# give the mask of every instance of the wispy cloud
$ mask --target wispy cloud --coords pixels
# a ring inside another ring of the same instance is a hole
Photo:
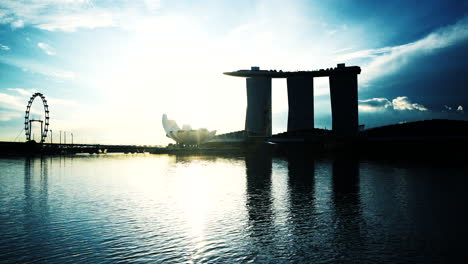
[[[117,25],[118,14],[114,14],[105,10],[84,10],[75,14],[67,14],[52,16],[45,22],[35,25],[36,27],[44,30],[53,31],[61,30],[62,31],[72,32],[79,28],[93,29],[101,27],[109,27]]]
[[[1,93],[0,91],[0,104],[3,108],[7,109],[20,111],[24,111],[26,107],[27,101],[24,96],[10,95],[11,94]]]
[[[0,57],[0,62],[8,64],[19,68],[24,71],[28,71],[36,73],[43,75],[49,79],[57,82],[61,82],[69,80],[72,80],[76,78],[76,73],[66,70],[58,69],[38,62],[33,60],[20,58]]]
[[[11,88],[7,88],[6,90],[15,92],[21,95],[28,96],[29,96],[35,93],[37,91],[33,89]]]
[[[40,49],[44,51],[47,55],[53,56],[57,54],[56,53],[50,45],[42,42],[39,42],[37,45]]]
[[[20,112],[16,112],[0,110],[0,121],[8,121],[17,118],[22,117],[22,114]]]
[[[49,72],[48,75],[56,80],[71,80],[75,79],[76,75],[75,73],[70,71],[65,71],[55,70]]]
[[[346,48],[344,48],[333,51],[332,54],[336,54],[343,53],[343,52],[352,50],[354,48],[348,47]]]
[[[376,58],[382,55],[383,55],[387,54],[401,46],[396,46],[398,47],[387,47],[376,49],[371,49],[356,51],[354,52],[341,55],[335,58],[335,61],[348,61],[353,59],[362,58]],[[338,53],[340,52],[335,52]]]
[[[10,47],[6,45],[0,44],[0,50],[2,50],[6,51],[10,50]]]
[[[10,24],[12,29],[15,29],[24,27],[24,21],[20,19],[18,20],[12,21]]]
[[[0,5],[3,9],[0,13],[0,23],[9,24],[13,28],[20,28],[28,25],[36,27],[44,30],[53,31],[59,30],[64,31],[74,31],[79,28],[85,28],[90,29],[104,27],[122,26],[126,24],[131,20],[143,16],[147,16],[160,8],[160,0],[131,1],[116,1],[109,5],[107,1],[99,2],[95,2],[88,0],[32,0],[18,1],[0,0]]]
[[[445,48],[459,43],[468,39],[468,15],[455,24],[437,29],[422,39],[402,45],[371,49],[362,50],[337,56],[334,60],[341,61],[347,61],[355,59],[371,59],[363,68],[363,74],[361,80],[365,82],[378,77],[382,77],[383,75],[395,72],[403,66],[411,62],[414,57],[430,54],[438,49]]]
[[[160,8],[161,4],[159,0],[144,0],[144,2],[147,8],[152,11],[158,10]]]
[[[0,121],[7,121],[17,117],[23,115],[27,104],[30,98],[37,90],[33,89],[13,88],[6,88],[6,92],[0,92],[0,102],[1,108],[9,110],[3,110],[5,113],[5,117],[1,118],[0,117]],[[46,95],[46,98],[50,107],[52,115],[55,116],[61,117],[61,114],[67,112],[65,109],[75,109],[86,108],[80,104],[73,100],[53,97]],[[42,110],[32,108],[31,113],[39,115],[43,114]],[[41,100],[36,98],[36,100]]]

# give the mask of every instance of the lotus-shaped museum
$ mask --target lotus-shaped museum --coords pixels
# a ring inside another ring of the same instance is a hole
[[[162,119],[162,124],[166,133],[166,136],[174,140],[179,144],[186,145],[198,145],[204,143],[208,141],[214,137],[217,131],[209,131],[204,128],[198,129],[196,130],[192,129],[190,125],[183,125],[182,129],[180,129],[176,122],[168,119],[166,114],[163,114]]]

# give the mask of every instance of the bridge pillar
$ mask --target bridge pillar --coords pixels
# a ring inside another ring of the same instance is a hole
[[[313,77],[303,76],[292,76],[287,78],[288,105],[289,109],[288,116],[288,123],[287,130],[288,132],[300,130],[313,129],[314,127],[314,90]]]
[[[330,86],[331,109],[332,113],[332,129],[337,136],[355,136],[358,132],[358,83],[357,76],[358,72],[338,71],[331,74],[329,78]]]
[[[263,136],[268,137],[272,135],[272,106],[271,87],[272,83],[270,77],[250,77],[246,79],[247,89],[247,105],[245,129],[249,136]]]

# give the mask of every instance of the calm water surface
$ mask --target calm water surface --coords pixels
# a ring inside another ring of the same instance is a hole
[[[0,263],[248,263],[383,263],[435,263],[439,262],[466,263],[468,254],[467,201],[468,166],[460,162],[422,162],[353,160],[345,158],[315,160],[299,156],[282,159],[271,158],[261,155],[249,157],[187,157],[142,154],[138,155],[88,155],[68,157],[22,158],[0,159]]]

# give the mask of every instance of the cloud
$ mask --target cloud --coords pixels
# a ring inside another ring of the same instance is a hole
[[[41,49],[48,55],[52,56],[56,55],[56,54],[52,47],[49,45],[45,43],[41,42],[40,42],[36,45]]]
[[[30,89],[28,90],[20,88],[7,88],[6,90],[15,92],[21,95],[30,96],[36,92],[36,90]]]
[[[66,79],[71,80],[75,79],[76,75],[74,72],[68,71],[51,71],[50,73],[49,71],[49,76],[50,76],[57,80],[64,80]]]
[[[59,30],[63,31],[72,32],[79,28],[83,28],[92,29],[102,27],[110,27],[116,25],[117,15],[103,10],[88,10],[73,14],[59,15],[51,17],[46,22],[35,25],[37,28],[49,31],[55,31]]]
[[[0,62],[14,66],[23,70],[24,71],[28,71],[46,76],[48,78],[56,82],[61,82],[69,80],[73,80],[76,78],[76,74],[74,72],[60,69],[39,63],[33,60],[20,58],[14,58],[3,56],[2,58],[0,55]]]
[[[359,110],[365,112],[372,112],[388,110],[399,111],[428,111],[428,109],[422,105],[417,103],[412,103],[407,96],[401,96],[396,98],[391,101],[386,98],[374,98],[363,100],[359,100]]]
[[[28,102],[32,94],[38,91],[34,89],[12,88],[6,88],[5,90],[11,92],[9,93],[0,92],[0,102],[1,108],[6,109],[1,111],[0,121],[8,121],[19,116],[23,116]],[[78,111],[76,109],[85,109],[89,108],[73,100],[52,97],[45,94],[51,113],[51,119],[55,120],[60,119],[65,119],[65,116],[70,116],[70,113],[74,113],[80,116],[83,114],[84,110]],[[35,98],[34,105],[39,106],[36,108],[31,108],[31,114],[39,115],[43,115],[42,103],[40,102],[40,98]],[[90,117],[96,114],[91,112],[86,116]],[[73,125],[69,124],[70,128]],[[99,123],[99,120],[95,121]]]
[[[336,54],[343,53],[343,52],[348,51],[353,49],[352,47],[348,47],[346,48],[342,48],[331,52],[332,54]]]
[[[3,93],[0,92],[0,104],[2,108],[10,109],[11,110],[24,111],[26,108],[27,103],[27,99],[23,96],[16,96]]]
[[[20,19],[21,20],[18,20],[11,22],[11,28],[16,29],[16,28],[20,28],[24,27],[24,21]]]
[[[32,0],[18,1],[0,0],[0,5],[2,9],[0,13],[0,23],[5,24],[9,24],[13,29],[23,27],[28,25],[45,30],[52,31],[66,31],[71,32],[77,29],[82,28],[92,29],[102,27],[124,26],[132,20],[138,19],[142,17],[148,17],[160,8],[160,0],[130,1],[121,0],[119,1],[113,1],[111,6],[107,1],[99,2],[95,2],[88,0]]]
[[[422,105],[411,101],[407,96],[399,96],[392,100],[385,98],[375,98],[359,101],[359,119],[361,124],[365,124],[368,127],[378,127],[378,126],[423,120],[438,119],[443,119],[466,120],[467,117],[462,113],[463,108],[461,105],[457,108],[444,105],[442,110],[430,110]],[[459,108],[462,111],[458,111]]]
[[[2,50],[6,51],[10,50],[10,47],[6,46],[7,45],[0,44],[0,50]]]
[[[22,117],[22,113],[18,112],[16,112],[0,110],[0,121],[8,121],[17,118]]]
[[[359,110],[364,111],[370,111],[368,112],[383,110],[393,106],[391,102],[388,99],[384,98],[371,98],[373,99],[359,100]]]
[[[335,61],[348,61],[353,59],[362,58],[376,58],[382,55],[388,54],[390,52],[396,48],[394,47],[383,47],[385,48],[371,49],[356,51],[354,52],[341,55],[335,58]]]
[[[444,105],[442,111],[442,112],[449,113],[453,113],[464,114],[464,107],[461,105],[453,107],[452,106]]]
[[[464,115],[463,106],[459,105],[458,107],[452,107],[444,104],[441,110],[431,110],[420,104],[412,102],[407,96],[399,96],[392,100],[385,98],[373,98],[359,101],[359,117],[360,123],[364,124],[368,127],[375,127],[384,125],[395,124],[403,122],[410,122],[419,120],[442,119],[467,120],[468,117]]]
[[[144,0],[144,2],[147,8],[152,11],[158,10],[160,7],[160,1],[158,0]]]
[[[422,105],[417,103],[411,103],[408,97],[406,96],[401,96],[392,100],[393,109],[396,110],[411,110],[426,111],[429,110]]]
[[[363,71],[361,81],[366,82],[371,80],[394,72],[398,70],[403,66],[411,62],[413,58],[430,54],[436,50],[454,45],[463,41],[468,40],[468,16],[466,16],[454,24],[440,28],[431,33],[423,38],[413,42],[401,45],[385,47],[374,49],[367,49],[337,56],[334,60],[341,61],[346,61],[356,59],[371,59],[368,63],[362,67]]]
[[[46,96],[46,99],[54,105],[67,106],[72,106],[79,107],[82,106],[75,101],[67,99],[63,99],[52,97]],[[6,90],[14,92],[26,99],[27,99],[35,93],[38,91],[35,89],[12,88],[6,88]]]
[[[47,100],[53,104],[55,105],[70,106],[78,106],[80,105],[76,102],[72,100],[55,98],[51,97],[47,97]],[[25,96],[27,96],[23,98],[27,98],[37,92],[37,90],[35,89],[12,88],[6,88],[6,90],[14,92],[18,94],[18,95]]]

